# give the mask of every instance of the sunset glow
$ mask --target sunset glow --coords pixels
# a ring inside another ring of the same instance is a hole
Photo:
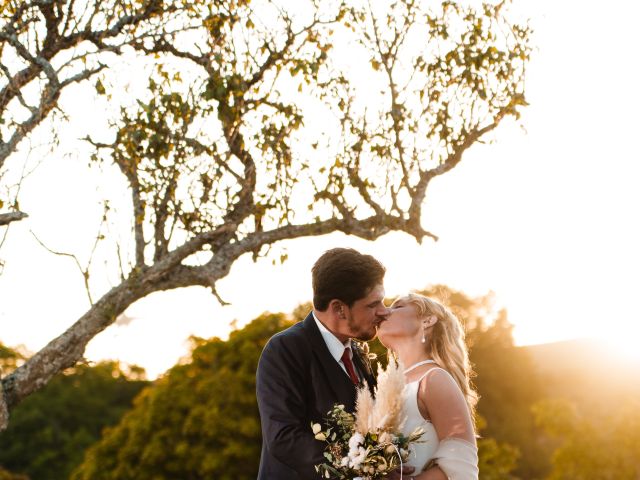
[[[611,350],[613,355],[624,360],[630,361],[635,363],[640,361],[640,322],[636,321],[637,322],[630,322],[623,331],[612,333],[608,336],[602,338],[603,343]]]
[[[640,163],[635,137],[640,99],[631,58],[635,58],[637,5],[625,4],[625,15],[576,2],[542,2],[514,2],[513,8],[532,21],[536,51],[527,70],[527,106],[519,122],[507,121],[483,143],[474,146],[455,170],[430,184],[422,224],[439,237],[438,243],[426,238],[421,246],[407,235],[391,233],[372,243],[338,234],[277,244],[269,256],[255,263],[243,256],[217,286],[221,297],[232,305],[223,308],[207,290],[196,288],[155,294],[136,303],[126,311],[132,322],[108,328],[91,342],[85,355],[91,359],[116,358],[146,367],[154,378],[187,352],[189,335],[227,337],[234,319],[240,327],[266,310],[287,312],[310,299],[310,267],[325,249],[347,245],[378,257],[387,267],[386,287],[389,297],[440,282],[473,296],[494,292],[497,307],[507,309],[518,346],[588,336],[602,339],[615,352],[630,359],[640,359],[640,320],[628,317],[636,309],[639,264],[640,224],[635,220],[640,202]],[[69,251],[85,262],[92,247],[103,197],[120,195],[121,204],[112,206],[129,212],[130,207],[120,172],[88,170],[89,148],[77,139],[104,128],[105,119],[95,113],[109,106],[90,84],[60,98],[70,120],[60,132],[61,146],[51,161],[43,161],[24,182],[20,205],[29,215],[28,221],[13,225],[0,254],[6,265],[0,277],[2,342],[36,351],[65,330],[89,308],[82,277],[72,259],[51,255],[33,238],[32,231],[54,250]],[[114,269],[103,268],[116,255],[115,248],[95,260],[91,280],[98,298],[119,281]],[[144,81],[133,77],[125,90],[134,98]],[[594,68],[592,59],[606,56],[608,68]],[[121,230],[107,233],[126,243]],[[289,258],[283,265],[278,260],[284,252]],[[30,156],[28,172],[38,162]],[[123,54],[124,65],[134,59]],[[85,108],[91,104],[101,105],[95,110]],[[130,225],[120,225],[127,235]],[[596,23],[600,34],[592,35]],[[578,10],[582,21],[574,20]]]

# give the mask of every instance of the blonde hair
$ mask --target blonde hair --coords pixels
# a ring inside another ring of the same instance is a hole
[[[416,306],[418,311],[418,317],[422,318],[435,315],[437,320],[425,344],[425,349],[429,351],[434,361],[452,375],[465,397],[471,416],[475,421],[475,410],[479,397],[472,385],[470,379],[474,374],[469,359],[467,347],[465,341],[465,332],[459,319],[446,307],[438,302],[419,294],[411,293],[395,300],[394,304],[400,300]]]

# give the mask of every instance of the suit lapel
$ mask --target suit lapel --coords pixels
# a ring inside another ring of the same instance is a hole
[[[356,391],[354,385],[331,354],[316,324],[312,313],[310,313],[303,322],[303,328],[315,354],[326,375],[327,383],[328,387],[332,389],[339,403],[344,403],[346,407],[355,407]]]

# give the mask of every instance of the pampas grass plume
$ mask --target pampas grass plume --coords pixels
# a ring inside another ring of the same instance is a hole
[[[374,405],[374,400],[368,387],[365,386],[359,390],[357,394],[356,404],[355,425],[355,430],[363,435],[370,431],[372,426],[370,422]]]
[[[356,408],[356,430],[363,434],[375,431],[388,431],[395,432],[400,431],[405,420],[403,413],[403,398],[402,393],[405,386],[404,370],[402,366],[391,360],[386,369],[382,369],[378,363],[378,371],[376,396],[375,401],[366,387],[358,392]]]

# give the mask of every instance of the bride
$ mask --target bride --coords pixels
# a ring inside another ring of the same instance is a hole
[[[410,455],[408,466],[415,467],[416,474],[410,478],[417,480],[474,480],[478,478],[478,460],[473,418],[478,396],[469,383],[470,368],[463,330],[457,317],[441,304],[421,295],[410,294],[396,300],[391,307],[390,315],[379,326],[378,337],[384,346],[396,356],[401,365],[405,366],[406,385],[403,393],[404,407],[407,418],[402,432],[406,434],[421,426],[425,433],[421,439],[425,443],[416,443]]]

